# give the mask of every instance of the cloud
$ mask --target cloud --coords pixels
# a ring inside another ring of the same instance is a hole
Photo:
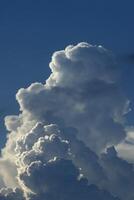
[[[10,188],[5,188],[1,189],[0,193],[1,191],[0,196],[0,200],[24,200],[24,198],[23,194],[21,190],[17,188],[12,189]]]
[[[23,194],[27,200],[28,199],[34,200],[41,199],[53,200],[60,199],[87,199],[92,198],[98,200],[118,200],[118,198],[114,197],[107,191],[98,189],[98,187],[94,185],[88,185],[88,180],[84,178],[82,173],[86,166],[84,168],[84,162],[86,163],[88,164],[88,169],[92,170],[89,174],[93,172],[98,180],[104,176],[98,173],[98,172],[102,173],[102,170],[98,163],[98,157],[80,142],[75,139],[75,135],[71,135],[73,141],[71,142],[71,138],[67,136],[65,132],[61,132],[55,124],[51,125],[44,126],[42,123],[38,123],[32,130],[22,137],[17,141],[15,150],[16,154],[16,166],[18,171],[17,176],[18,183],[20,188],[20,195],[18,198],[18,193],[14,192],[10,189],[11,193],[6,190],[6,194],[2,192],[3,198],[10,199],[10,195],[11,196],[16,199],[24,199]],[[83,155],[85,161],[79,159],[82,155],[78,155],[81,150]],[[70,138],[70,141],[66,140],[65,138]],[[83,162],[83,171],[81,168]],[[63,135],[64,139],[61,138]],[[91,176],[92,180],[94,178]],[[78,151],[78,147],[80,150]],[[24,194],[21,191],[22,190]]]
[[[80,200],[85,199],[90,199],[90,198],[98,200],[103,200],[107,199],[111,200],[115,200],[118,199],[111,196],[108,192],[99,190],[96,186],[88,186],[87,184],[87,180],[83,178],[79,179],[78,180],[79,173],[78,169],[74,166],[70,160],[55,160],[50,162],[45,165],[44,165],[40,162],[35,162],[31,164],[25,173],[21,175],[21,177],[30,189],[36,193],[37,194],[33,195],[30,194],[30,198],[34,200],[41,199],[55,200],[58,199],[69,199],[71,200],[76,199]],[[40,187],[37,187],[37,183],[38,185]]]
[[[7,116],[5,119],[5,124],[9,132],[5,147],[2,151],[2,156],[0,162],[0,172],[1,188],[13,188],[11,189],[1,189],[7,193],[1,193],[2,198],[13,199],[9,197],[15,195],[14,199],[20,198],[21,199],[32,200],[45,199],[49,200],[64,199],[76,199],[80,200],[84,199],[109,200],[133,200],[134,196],[132,186],[134,183],[134,176],[133,165],[118,157],[118,153],[113,146],[117,146],[126,139],[126,131],[124,123],[124,115],[128,112],[129,102],[120,88],[119,75],[119,71],[112,53],[100,46],[94,46],[83,42],[75,46],[71,45],[60,51],[54,53],[50,64],[51,74],[44,84],[40,83],[33,83],[27,88],[21,88],[15,96],[20,106],[20,114],[17,116]],[[20,195],[13,189],[17,187]]]
[[[134,199],[133,187],[134,183],[134,173],[133,164],[130,164],[126,161],[118,157],[117,153],[114,147],[111,147],[107,149],[107,153],[102,154],[101,157],[101,165],[103,168],[107,176],[108,180],[109,181],[104,182],[104,188],[108,189],[111,193],[114,193],[122,199]]]
[[[98,153],[104,149],[109,145],[114,145],[119,143],[125,136],[124,128],[122,125],[123,115],[125,114],[128,104],[127,100],[120,90],[118,80],[118,70],[112,55],[101,46],[93,46],[86,43],[81,43],[75,46],[68,46],[65,50],[54,53],[50,65],[52,72],[45,85],[36,82],[26,89],[20,89],[17,94],[16,97],[20,105],[20,109],[23,111],[22,115],[27,112],[33,119],[41,121],[46,121],[46,123],[55,123],[60,125],[71,126],[77,129],[78,131],[79,138],[83,141],[93,150]],[[99,143],[95,142],[99,139]]]
[[[134,163],[134,154],[133,156],[134,148],[134,127],[129,127],[126,129],[127,135],[127,136],[121,143],[117,145],[116,149],[117,149],[120,156],[121,157],[127,160],[129,161],[127,162],[131,162]]]

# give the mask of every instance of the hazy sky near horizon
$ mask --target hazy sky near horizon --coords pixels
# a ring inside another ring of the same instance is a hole
[[[26,87],[31,83],[36,81],[43,82],[49,76],[50,72],[48,65],[51,59],[51,56],[54,51],[59,50],[70,44],[76,44],[82,41],[86,41],[92,44],[101,44],[106,48],[112,50],[115,55],[121,60],[120,65],[125,76],[123,76],[123,86],[124,90],[132,101],[134,98],[133,92],[134,76],[133,58],[134,48],[133,46],[134,42],[133,10],[134,4],[133,0],[126,1],[126,0],[111,1],[101,0],[103,1],[93,0],[95,1],[85,0],[71,1],[59,0],[55,1],[49,0],[37,0],[39,1],[31,0],[18,1],[12,0],[13,1],[6,0],[4,1],[0,1],[0,92],[0,112],[1,126],[0,130],[1,138],[0,144],[2,145],[5,137],[5,132],[3,126],[3,117],[8,114],[16,113],[18,110],[17,104],[15,100],[15,94],[20,87]],[[134,113],[129,114],[129,121],[133,122]]]

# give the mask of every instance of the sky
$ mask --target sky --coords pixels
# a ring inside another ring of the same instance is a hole
[[[61,199],[71,199],[86,200],[90,197],[96,200],[133,200],[134,196],[132,187],[134,178],[133,165],[134,160],[133,156],[134,146],[134,95],[133,91],[134,79],[134,28],[133,24],[134,16],[133,12],[134,4],[134,0],[120,0],[116,1],[100,0],[67,0],[37,0],[17,0],[5,0],[0,2],[0,116],[0,147],[1,151],[0,166],[0,188],[6,187],[0,194],[0,200],[17,199],[22,200],[26,199],[37,200],[44,198],[48,200],[54,200],[60,198],[56,196],[59,189],[65,192],[65,196],[61,192]],[[81,190],[85,192],[85,197],[78,193],[72,195],[71,186],[75,192]],[[67,185],[68,190],[62,187],[65,182],[67,183],[71,176],[70,186]],[[42,173],[47,182],[45,183],[39,178]],[[117,63],[117,71],[115,67],[113,55],[114,53]],[[17,190],[7,190],[8,187],[12,188],[17,187]],[[66,174],[62,173],[63,170],[70,171]],[[34,196],[29,190],[38,194]],[[40,187],[37,189],[36,185],[37,181]],[[80,179],[82,173],[85,179]],[[128,100],[131,102],[128,108]],[[88,186],[93,183],[96,186]],[[57,182],[58,177],[62,178]],[[43,188],[47,187],[47,192]]]
[[[125,67],[125,71],[128,75],[124,82],[126,92],[134,101],[134,97],[132,89],[134,73],[133,60],[127,63],[129,56],[134,53],[133,42],[134,41],[133,10],[134,3],[132,0],[126,1],[127,0],[109,1],[104,0],[100,1],[96,0],[72,1],[59,0],[55,1],[49,0],[42,0],[36,1],[32,0],[24,1],[5,0],[0,2],[0,80],[0,88],[1,92],[0,97],[1,101],[1,105],[0,109],[1,113],[1,121],[5,115],[18,112],[17,104],[15,100],[14,95],[19,88],[27,86],[31,83],[37,81],[44,81],[49,76],[50,72],[48,68],[49,61],[51,60],[51,56],[54,51],[62,49],[69,44],[75,44],[82,41],[86,41],[92,44],[100,44],[109,49],[117,56],[125,58],[121,64],[122,68]],[[1,124],[1,128],[0,131],[3,139],[5,136],[5,132]],[[132,113],[129,117],[129,121],[133,121],[133,116]],[[3,140],[1,140],[0,144],[3,145]]]

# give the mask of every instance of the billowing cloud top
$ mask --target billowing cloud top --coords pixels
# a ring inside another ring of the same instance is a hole
[[[22,88],[18,91],[16,98],[20,106],[20,114],[17,116],[6,116],[5,121],[6,128],[9,132],[6,145],[2,151],[2,155],[0,161],[0,186],[1,188],[0,199],[29,200],[37,200],[41,199],[48,200],[55,200],[60,199],[71,200],[75,199],[80,200],[87,200],[91,199],[102,200],[134,200],[134,194],[133,190],[134,180],[134,176],[133,165],[119,157],[114,145],[118,150],[121,145],[122,147],[127,137],[124,122],[124,115],[128,112],[129,102],[124,95],[120,88],[118,68],[111,52],[105,49],[101,46],[94,46],[87,43],[80,43],[75,46],[71,45],[60,51],[54,53],[50,63],[50,67],[52,72],[45,84],[37,83],[33,83],[27,89]]]

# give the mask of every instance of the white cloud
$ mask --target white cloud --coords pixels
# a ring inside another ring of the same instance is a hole
[[[127,133],[127,137],[119,144],[118,144],[116,148],[118,152],[119,156],[129,161],[130,162],[134,163],[134,127],[128,127],[126,131]]]
[[[6,145],[2,152],[2,157],[0,161],[1,167],[1,178],[2,186],[13,188],[17,186],[24,194],[26,199],[38,200],[43,198],[48,200],[63,199],[76,199],[80,200],[92,198],[98,200],[117,200],[116,195],[123,200],[133,200],[134,195],[132,186],[134,183],[134,173],[131,165],[119,158],[114,148],[109,148],[106,153],[101,154],[110,146],[119,145],[126,137],[126,131],[124,125],[124,116],[128,109],[128,101],[120,89],[118,68],[115,63],[113,55],[107,50],[100,46],[93,46],[87,43],[80,43],[76,46],[70,45],[65,50],[59,51],[54,53],[50,65],[52,72],[45,84],[37,83],[33,83],[27,88],[21,88],[17,93],[16,98],[20,106],[20,112],[19,116],[9,116],[5,118],[5,124],[9,132]],[[18,195],[12,189],[8,194]],[[0,198],[6,198],[7,192]],[[21,192],[20,199],[24,198]],[[127,185],[129,181],[132,185]],[[96,186],[89,185],[94,183]],[[120,184],[123,179],[124,183]],[[108,193],[111,192],[113,196]]]

